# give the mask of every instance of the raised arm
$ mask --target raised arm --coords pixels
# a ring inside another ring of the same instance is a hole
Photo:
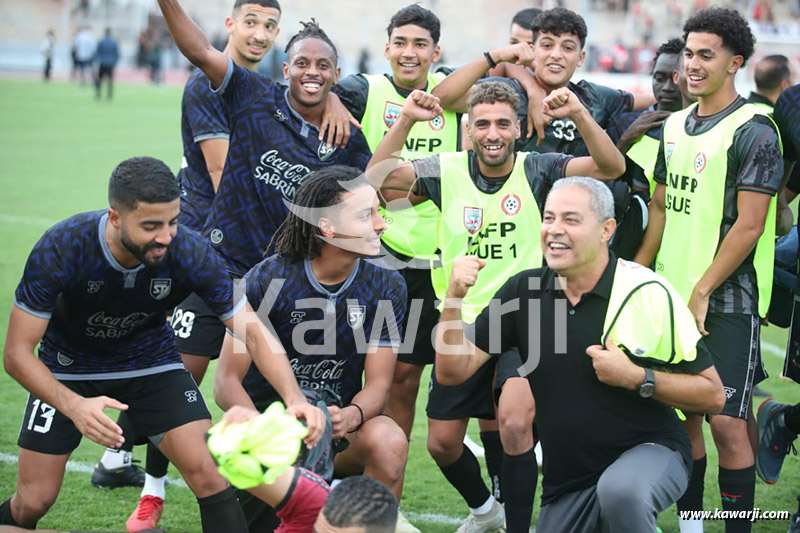
[[[228,66],[228,57],[211,45],[203,32],[186,13],[177,0],[158,0],[159,6],[174,40],[183,55],[192,63],[203,71],[215,87],[219,87],[224,80]]]
[[[34,351],[46,331],[49,320],[35,316],[24,311],[15,305],[11,310],[8,331],[4,351],[4,367],[7,373],[32,394],[70,419],[82,434],[97,443],[110,448],[119,448],[124,442],[121,428],[102,412],[104,408],[109,407],[120,410],[126,410],[128,406],[106,396],[87,398],[79,395],[60,383],[51,372],[36,356]]]
[[[435,340],[436,358],[435,370],[437,381],[443,385],[451,386],[462,383],[468,379],[489,360],[490,356],[475,346],[465,335],[461,312],[462,301],[469,289],[475,284],[480,270],[486,263],[474,256],[462,256],[454,262],[445,302],[440,319]]]
[[[255,410],[255,406],[242,384],[244,378],[252,362],[251,358],[248,353],[234,353],[234,345],[233,338],[230,334],[226,334],[219,357],[217,369],[214,376],[213,392],[214,400],[220,408],[227,411],[236,406],[246,407]]]
[[[372,158],[367,166],[366,176],[369,182],[382,195],[382,202],[395,198],[398,191],[405,195],[415,191],[416,174],[410,161],[397,164],[398,159],[411,128],[418,122],[431,120],[441,114],[441,108],[437,97],[416,89],[409,95],[397,119],[376,148]]]
[[[529,64],[533,59],[533,47],[527,43],[518,43],[514,45],[504,47],[487,53],[474,61],[458,69],[452,73],[433,89],[432,94],[439,98],[443,109],[462,113],[466,111],[466,102],[468,93],[471,87],[493,66],[490,61],[496,65],[502,63],[509,63],[523,65]]]
[[[552,91],[542,103],[544,113],[551,118],[568,118],[572,120],[584,140],[590,155],[585,157],[577,157],[572,159],[566,164],[566,176],[584,176],[606,181],[614,180],[625,172],[625,163],[624,158],[605,131],[596,123],[589,112],[578,99],[576,95],[566,88],[562,88]]]

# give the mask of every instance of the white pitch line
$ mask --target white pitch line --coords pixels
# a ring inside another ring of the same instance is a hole
[[[762,341],[761,343],[762,351],[769,353],[774,356],[778,357],[782,359],[785,358],[786,348],[767,342]]]
[[[87,474],[91,474],[94,470],[94,464],[71,460],[67,462],[66,469],[69,472],[74,472]],[[15,464],[18,462],[18,456],[0,452],[0,462]],[[183,479],[169,477],[168,481],[170,485],[184,488],[188,488],[188,487]]]
[[[417,522],[431,523],[449,525],[460,525],[464,519],[440,514],[430,513],[422,513],[408,512],[404,511],[404,513],[409,520]],[[94,469],[94,464],[77,461],[68,461],[66,467],[66,471],[81,473],[90,475]],[[18,456],[0,452],[0,462],[14,464],[18,463]],[[168,478],[170,485],[184,488],[188,488],[183,479]]]
[[[48,227],[54,225],[57,221],[38,217],[20,216],[4,214],[0,213],[0,223],[8,224],[29,225]]]

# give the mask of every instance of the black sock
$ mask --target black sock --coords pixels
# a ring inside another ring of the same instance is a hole
[[[499,431],[488,431],[484,432],[480,432],[480,439],[484,448],[485,458],[488,474],[491,481],[493,495],[496,500],[502,503],[504,501],[501,486],[501,473],[503,469],[503,462],[504,454],[500,437]]]
[[[248,529],[244,515],[236,497],[235,489],[231,486],[218,493],[204,498],[197,498],[201,516],[202,532],[207,533],[218,533],[224,531],[231,533],[246,533]]]
[[[754,506],[755,478],[755,467],[751,466],[745,469],[731,470],[720,467],[718,478],[723,510],[728,511],[752,511]],[[725,529],[726,533],[751,532],[752,522],[746,519],[734,520],[727,519]]]
[[[707,457],[703,456],[701,459],[697,459],[693,461],[692,471],[686,491],[683,495],[677,502],[677,507],[678,511],[703,511],[704,478],[707,464]]]
[[[481,476],[479,463],[467,446],[462,446],[462,454],[455,462],[447,466],[440,467],[441,472],[450,483],[460,494],[470,508],[477,508],[483,505],[491,496]]]
[[[784,422],[788,429],[795,433],[800,434],[800,403],[799,403],[787,409],[784,413]]]
[[[126,452],[131,452],[133,449],[135,437],[134,437],[131,422],[126,412],[122,411],[118,417],[117,424],[123,430],[124,443],[119,449]]]
[[[534,447],[528,451],[516,456],[504,454],[501,479],[503,487],[502,491],[505,496],[505,513],[508,533],[528,533],[530,529],[531,518],[537,483],[538,469]]]
[[[154,444],[148,443],[147,447],[146,464],[146,468],[145,470],[148,475],[158,478],[165,476],[167,472],[169,461],[158,449]]]
[[[10,498],[4,502],[0,505],[0,525],[5,525],[16,526],[20,527],[21,525],[16,522],[13,517],[11,511],[11,498]]]

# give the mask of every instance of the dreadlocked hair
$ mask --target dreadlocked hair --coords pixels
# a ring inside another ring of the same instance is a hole
[[[285,48],[285,52],[287,55],[294,44],[308,38],[316,38],[328,44],[331,48],[335,59],[338,64],[338,52],[335,46],[323,29],[319,25],[315,18],[311,18],[310,22],[299,22],[304,27],[290,39]]]
[[[328,216],[326,208],[336,206],[340,201],[341,193],[352,191],[357,187],[369,185],[361,170],[343,165],[333,165],[316,170],[308,175],[298,190],[293,203],[289,205],[289,214],[274,235],[265,255],[269,255],[270,251],[294,261],[305,259],[312,260],[320,255],[323,243],[322,236],[319,226],[319,219]]]

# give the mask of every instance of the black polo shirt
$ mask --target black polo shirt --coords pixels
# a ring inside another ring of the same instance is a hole
[[[556,274],[547,267],[524,271],[509,279],[494,297],[510,309],[515,298],[519,303],[519,311],[503,315],[501,322],[490,325],[491,304],[476,319],[474,335],[478,348],[495,355],[517,345],[523,360],[537,356],[535,348],[537,342],[541,347],[538,365],[528,377],[536,402],[536,421],[543,450],[543,506],[565,493],[586,489],[594,485],[603,471],[625,451],[642,443],[658,443],[681,453],[688,469],[691,464],[691,445],[675,411],[657,400],[640,398],[637,392],[603,384],[597,378],[586,347],[599,344],[616,266],[616,259],[612,254],[608,266],[596,286],[582,296],[578,304],[573,307],[559,287]],[[669,366],[672,372],[697,373],[712,365],[702,341],[698,345],[698,356],[695,362]]]

